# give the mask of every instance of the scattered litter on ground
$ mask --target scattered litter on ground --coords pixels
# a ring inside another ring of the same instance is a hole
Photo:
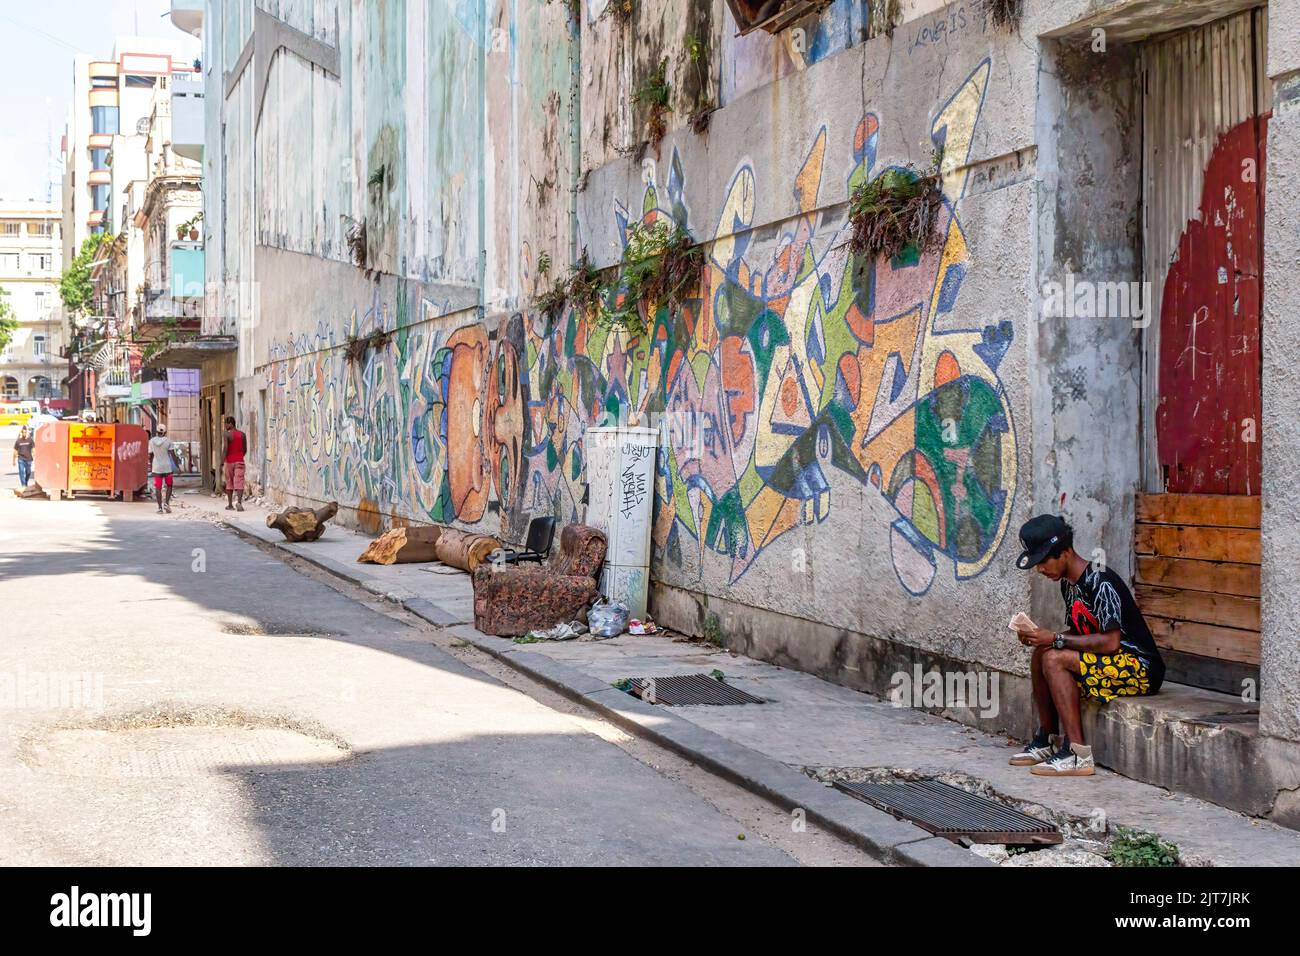
[[[621,635],[626,629],[628,621],[629,610],[627,606],[620,602],[607,602],[603,598],[598,600],[588,613],[588,623],[593,636],[609,638]]]
[[[543,641],[566,641],[575,639],[587,631],[587,626],[576,620],[568,623],[561,623],[547,629],[535,629],[522,636],[514,638],[514,643],[535,643]]]

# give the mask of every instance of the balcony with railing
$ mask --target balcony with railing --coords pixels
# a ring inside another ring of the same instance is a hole
[[[100,371],[99,380],[99,391],[101,398],[117,398],[126,397],[131,394],[132,380],[132,373],[129,365],[114,365]]]
[[[161,323],[171,320],[191,319],[196,329],[202,317],[203,297],[175,297],[169,289],[145,289],[142,298],[142,313],[141,320],[145,325]]]

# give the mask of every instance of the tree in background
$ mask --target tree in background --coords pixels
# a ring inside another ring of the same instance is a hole
[[[96,233],[89,236],[83,241],[80,251],[64,271],[60,280],[59,291],[61,299],[69,316],[75,316],[83,314],[90,309],[93,301],[93,287],[91,283],[91,266],[100,250],[110,239],[106,233]]]
[[[9,344],[17,327],[17,323],[12,308],[7,301],[8,293],[5,289],[0,288],[0,351],[6,348]]]

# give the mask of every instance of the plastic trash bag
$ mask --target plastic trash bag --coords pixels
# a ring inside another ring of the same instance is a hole
[[[588,624],[590,632],[593,636],[606,638],[618,636],[626,630],[629,613],[629,608],[621,602],[608,602],[601,598],[591,609],[588,614]]]

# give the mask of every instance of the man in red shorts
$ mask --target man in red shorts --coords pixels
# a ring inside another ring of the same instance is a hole
[[[245,433],[236,428],[236,422],[234,416],[226,416],[225,421],[225,437],[223,447],[223,479],[228,499],[227,510],[243,511],[243,501],[245,486],[245,459],[247,448],[247,439]]]
[[[171,513],[170,503],[173,489],[174,473],[179,463],[171,440],[167,436],[167,428],[165,424],[158,424],[155,436],[151,438],[148,444],[158,513]]]

